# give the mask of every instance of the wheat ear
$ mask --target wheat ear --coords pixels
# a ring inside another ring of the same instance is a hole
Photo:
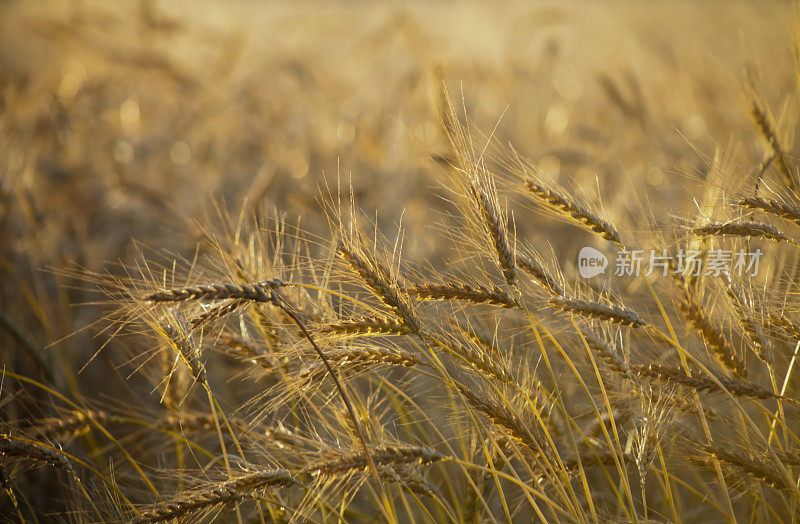
[[[333,323],[325,324],[317,329],[322,333],[328,333],[338,335],[350,335],[354,336],[363,335],[377,335],[381,334],[398,335],[408,335],[411,331],[406,325],[397,321],[391,319],[379,317],[364,317],[360,318],[355,318]]]
[[[769,342],[765,337],[760,326],[753,319],[756,315],[749,307],[739,291],[730,278],[728,274],[724,272],[720,275],[725,286],[728,297],[743,330],[750,339],[755,349],[755,352],[759,359],[768,364],[772,364],[774,359],[771,346]]]
[[[548,301],[554,307],[565,312],[571,313],[586,317],[609,321],[609,322],[624,325],[629,325],[634,328],[639,328],[648,324],[634,311],[614,305],[607,305],[595,302],[579,299],[563,297],[556,297]]]
[[[371,448],[370,453],[375,464],[382,466],[392,466],[404,464],[417,464],[421,465],[446,460],[446,456],[426,446],[400,445],[387,445],[385,446]],[[369,463],[362,453],[355,453],[333,459],[321,460],[308,465],[305,470],[315,476],[330,476],[339,475],[350,472],[364,470]]]
[[[401,295],[398,289],[391,279],[386,269],[375,263],[371,263],[369,259],[354,247],[341,243],[338,247],[338,253],[373,291],[382,301],[385,305],[389,307],[401,321],[415,333],[419,333],[423,330],[420,322],[406,298]]]
[[[525,186],[528,191],[546,203],[549,207],[558,211],[574,220],[591,231],[598,234],[603,238],[621,246],[621,238],[619,233],[615,227],[569,197],[556,191],[549,189],[538,183],[530,179],[525,182]]]
[[[772,151],[774,161],[788,188],[797,192],[797,185],[785,153],[782,147],[768,114],[760,104],[757,99],[753,98],[750,113],[755,123],[768,143]]]
[[[145,296],[143,300],[151,302],[177,302],[191,300],[213,300],[236,299],[266,303],[271,301],[270,291],[286,285],[281,280],[276,279],[244,284],[237,284],[233,283],[201,285],[158,291]]]
[[[724,336],[712,323],[701,307],[697,303],[687,291],[684,296],[684,300],[679,304],[679,308],[683,311],[686,318],[709,347],[720,362],[733,372],[743,378],[747,378],[747,372],[744,361],[741,359],[737,358],[735,351],[731,348]]]
[[[737,203],[743,207],[751,209],[756,209],[772,215],[777,216],[800,225],[800,207],[788,204],[771,199],[766,199],[759,197],[745,197]]]
[[[779,229],[772,225],[755,222],[729,222],[727,223],[712,223],[701,226],[694,227],[691,232],[698,236],[732,236],[754,238],[762,238],[778,242],[784,241],[795,244],[795,242],[785,235]]]
[[[459,384],[459,389],[467,402],[472,408],[482,413],[498,427],[506,431],[510,437],[512,437],[524,445],[532,452],[536,454],[542,453],[544,448],[534,434],[520,417],[511,410],[505,405],[484,395],[479,394],[472,390]]]
[[[496,201],[496,192],[492,192],[493,200],[480,183],[480,179],[476,177],[470,181],[469,189],[478,208],[480,217],[494,249],[498,264],[507,283],[511,286],[515,286],[517,281],[518,273],[516,265],[516,258],[508,242],[504,223]],[[486,182],[490,190],[494,189],[490,182]]]
[[[406,351],[392,351],[384,348],[376,347],[363,348],[359,347],[325,352],[325,357],[332,363],[336,363],[339,367],[348,366],[354,370],[364,370],[375,365],[384,365],[404,367],[413,367],[419,365],[425,366],[425,364]],[[328,372],[323,363],[313,363],[299,373],[299,377],[305,379],[315,379],[323,377]]]
[[[700,372],[693,372],[690,377],[683,369],[653,364],[646,366],[633,366],[632,370],[641,377],[646,378],[656,379],[694,389],[698,391],[723,392],[712,378]],[[718,377],[717,380],[732,394],[736,396],[761,399],[776,398],[785,398],[748,381],[736,378]]]
[[[792,491],[795,487],[788,484],[786,480],[766,464],[753,459],[739,451],[714,445],[707,446],[698,446],[706,454],[714,457],[718,460],[741,471],[754,478],[765,482],[770,485],[778,489]]]
[[[232,313],[248,302],[247,300],[241,299],[233,299],[214,307],[204,312],[197,316],[192,318],[189,322],[192,329],[196,329],[210,322],[224,317]]]
[[[131,522],[138,524],[161,522],[192,514],[203,509],[238,501],[255,496],[258,491],[268,487],[288,487],[299,483],[286,469],[272,469],[270,470],[260,470],[240,476],[232,478],[216,484],[183,492],[163,503],[154,509],[145,511]]]
[[[487,304],[500,306],[506,308],[523,309],[519,301],[497,287],[489,288],[481,285],[476,287],[460,283],[447,283],[445,284],[420,284],[404,287],[403,291],[412,297],[421,300],[459,300],[479,304]]]
[[[0,434],[0,457],[4,456],[15,457],[22,457],[41,462],[54,466],[63,468],[72,473],[75,477],[72,465],[67,457],[62,453],[38,443],[16,439],[6,434]]]
[[[538,283],[554,297],[565,296],[565,289],[557,282],[537,260],[526,256],[520,253],[516,254],[516,263],[518,267],[530,275]]]

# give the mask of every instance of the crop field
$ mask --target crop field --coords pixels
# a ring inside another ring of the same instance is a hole
[[[800,504],[800,13],[790,1],[351,2],[0,0],[0,522],[342,522],[463,523],[504,522],[798,522]]]

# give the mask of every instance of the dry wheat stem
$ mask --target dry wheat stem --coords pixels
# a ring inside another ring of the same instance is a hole
[[[355,414],[355,411],[346,392],[325,355],[299,316],[294,312],[294,308],[288,303],[284,297],[279,294],[277,290],[273,289],[271,293],[271,302],[282,309],[297,325],[311,344],[318,355],[324,364],[334,383],[348,412],[357,436],[362,445],[367,462],[380,490],[384,504],[387,510],[391,511],[387,497],[374,461],[370,453],[363,430]]]

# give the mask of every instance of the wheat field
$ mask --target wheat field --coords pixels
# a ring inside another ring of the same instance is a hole
[[[386,2],[60,1],[0,2],[0,522],[796,522],[800,516],[800,163],[796,132],[800,119],[799,16],[789,2]]]

